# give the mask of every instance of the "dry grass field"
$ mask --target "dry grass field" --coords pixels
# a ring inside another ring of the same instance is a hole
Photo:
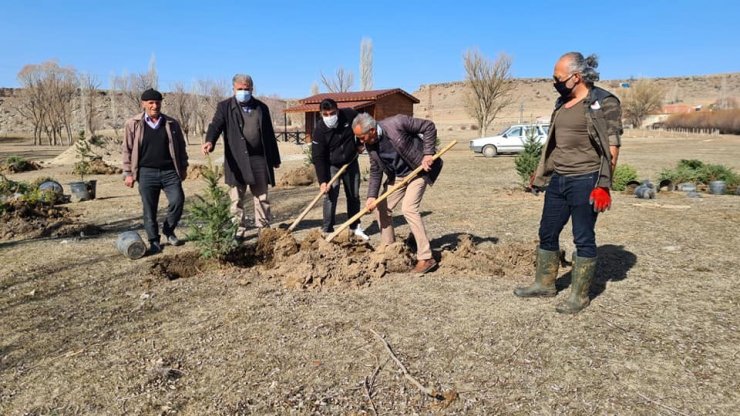
[[[76,221],[97,226],[102,233],[38,238],[15,237],[0,244],[0,415],[146,414],[151,415],[318,414],[365,415],[429,414],[472,415],[509,414],[740,415],[740,292],[737,288],[740,242],[740,196],[703,194],[703,198],[689,198],[679,192],[661,192],[655,200],[641,200],[625,194],[615,194],[612,210],[600,216],[597,226],[599,264],[590,307],[574,317],[556,314],[554,305],[568,293],[569,267],[561,267],[557,299],[521,300],[512,295],[513,288],[530,280],[542,197],[521,192],[511,156],[486,159],[467,150],[468,131],[441,133],[443,144],[454,138],[462,142],[446,155],[444,173],[423,200],[423,216],[441,267],[425,276],[391,272],[355,277],[346,284],[331,284],[344,277],[331,274],[337,265],[364,264],[377,253],[350,245],[303,245],[297,254],[276,259],[274,269],[257,261],[215,267],[193,263],[195,246],[167,247],[161,254],[131,262],[115,250],[117,233],[140,228],[140,203],[137,191],[124,187],[119,176],[98,176],[97,200],[66,204]],[[624,140],[620,162],[635,165],[641,177],[655,179],[657,172],[687,157],[740,168],[740,136],[647,137],[647,132],[630,132]],[[270,191],[277,222],[289,223],[315,195],[316,186],[304,188],[275,188]],[[13,179],[31,180],[41,175],[57,177],[64,184],[72,180],[71,165],[48,164],[43,170],[11,175]],[[409,374],[425,386],[447,394],[442,400],[424,394],[404,376],[374,331],[385,339]],[[321,210],[315,208],[293,234],[298,243],[310,241],[320,223]],[[323,266],[325,281],[288,286],[280,273],[316,273]],[[12,154],[36,152],[25,141],[0,139],[0,160]],[[300,147],[289,144],[282,147],[286,160],[278,175],[303,165]],[[165,278],[159,270],[195,265],[178,278]],[[204,187],[199,180],[187,180],[184,187],[189,200]],[[568,227],[560,239],[569,259],[573,249]],[[365,217],[373,248],[379,242],[378,229]],[[44,148],[39,158],[49,160],[64,149]],[[399,216],[397,234],[405,238],[409,229]],[[203,161],[195,144],[188,149],[193,161]]]

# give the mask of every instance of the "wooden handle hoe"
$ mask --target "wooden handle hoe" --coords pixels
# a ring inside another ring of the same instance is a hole
[[[320,191],[316,196],[304,210],[300,214],[289,227],[287,231],[292,231],[314,206],[325,193]],[[341,177],[348,167],[352,162],[343,165],[340,169],[330,180],[327,184],[327,187],[331,187],[332,184]]]
[[[375,205],[376,205],[389,197],[392,193],[406,185],[418,175],[423,169],[421,165],[415,169],[400,182],[396,184],[381,195],[375,200]],[[350,225],[358,219],[371,211],[366,207],[345,222],[340,226],[331,234],[326,237],[325,241],[330,242],[338,235]],[[450,149],[457,144],[457,140],[453,140],[453,141],[433,156],[433,161],[437,159]]]

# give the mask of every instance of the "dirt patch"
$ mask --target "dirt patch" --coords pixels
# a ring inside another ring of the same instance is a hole
[[[536,250],[536,244],[517,243],[482,245],[475,243],[472,235],[464,234],[458,237],[458,242],[455,248],[442,251],[440,264],[440,268],[446,273],[462,273],[473,272],[500,277],[509,277],[532,276],[535,268]]]
[[[326,242],[319,229],[309,232],[302,241],[298,242],[292,233],[284,229],[268,229],[261,231],[256,243],[241,247],[228,258],[225,263],[237,268],[255,268],[259,275],[276,280],[285,288],[300,290],[329,290],[366,287],[389,273],[408,273],[415,262],[412,239],[374,248],[368,243],[355,238],[349,233],[342,233],[331,242]],[[515,243],[484,246],[477,244],[470,235],[461,235],[456,246],[442,251],[440,264],[443,274],[478,274],[486,276],[532,278],[534,270],[536,245]],[[157,259],[152,267],[153,274],[173,280],[182,277],[189,277],[199,273],[207,268],[207,262],[198,258],[196,252]]]
[[[172,255],[164,255],[155,257],[152,261],[150,267],[150,272],[155,276],[172,280],[191,277],[201,273],[209,268],[208,262],[200,258],[198,252],[186,252]]]
[[[187,171],[187,179],[190,180],[194,180],[199,179],[203,177],[203,173],[207,170],[207,166],[205,165],[199,165],[193,164],[188,166]]]
[[[0,271],[0,414],[323,414],[385,414],[657,414],[670,412],[688,414],[735,414],[739,400],[737,308],[740,300],[735,277],[740,240],[734,231],[740,223],[740,197],[718,194],[689,199],[684,192],[660,192],[652,202],[613,192],[613,208],[597,220],[598,263],[590,307],[574,317],[558,315],[554,307],[569,295],[570,270],[559,270],[557,299],[520,299],[511,293],[515,287],[531,283],[532,275],[515,270],[531,270],[544,197],[511,190],[519,184],[513,157],[483,158],[458,145],[445,155],[445,171],[424,197],[422,214],[440,269],[422,276],[392,272],[388,261],[382,278],[369,277],[363,286],[329,286],[338,278],[330,275],[321,287],[319,266],[297,261],[302,256],[329,271],[340,261],[368,262],[382,250],[336,242],[323,254],[321,235],[303,229],[293,233],[300,250],[266,268],[256,256],[256,238],[239,248],[240,265],[226,265],[172,281],[149,274],[150,264],[195,249],[191,243],[133,262],[115,250],[115,232],[139,225],[142,207],[137,190],[122,187],[118,178],[101,176],[98,186],[107,197],[66,206],[82,220],[104,225],[110,233],[100,238],[59,240],[37,239],[0,244],[4,267]],[[740,136],[659,138],[625,138],[619,160],[637,167],[640,177],[655,180],[660,169],[674,166],[678,160],[695,158],[739,168]],[[455,388],[461,395],[446,409],[437,409],[400,372],[369,328],[381,334],[416,379],[439,392]],[[316,192],[311,187],[275,190],[275,222],[289,222],[303,209]],[[29,158],[59,154],[59,147],[1,146],[0,151]],[[70,182],[69,166],[45,166],[43,175]],[[569,255],[574,249],[571,226],[565,228],[559,242]],[[322,220],[318,207],[306,217],[304,226],[318,228]],[[409,228],[398,211],[394,219],[400,241]],[[202,191],[202,181],[185,181],[186,196]],[[378,227],[362,218],[373,245],[378,243]],[[297,279],[296,289],[286,289],[280,267]],[[188,147],[194,162],[204,161],[197,143]],[[298,158],[284,163],[279,174],[304,163]],[[14,175],[13,180],[32,182],[34,171]],[[309,281],[298,280],[298,267],[306,267]],[[461,234],[471,234],[469,246],[459,240]],[[494,275],[493,264],[498,264],[505,276]],[[386,248],[414,252],[402,244]],[[369,250],[365,255],[351,255],[349,250]],[[361,171],[366,171],[369,160],[362,156]]]
[[[121,174],[123,169],[107,164],[102,158],[95,158],[90,163],[90,174],[99,174],[106,175]]]
[[[19,160],[15,160],[11,158],[7,158],[4,162],[0,163],[0,173],[17,173],[38,170],[43,168],[40,163],[23,159]]]
[[[314,168],[312,165],[303,165],[303,166],[293,169],[285,173],[279,180],[277,184],[278,187],[284,187],[307,186],[313,184],[317,180]]]
[[[45,237],[59,238],[92,236],[102,233],[102,229],[96,225],[77,222],[68,209],[64,207],[55,207],[33,206],[18,200],[5,205],[6,210],[0,216],[0,241],[16,239],[29,239]]]
[[[319,230],[312,231],[299,244],[287,230],[267,230],[260,235],[256,252],[266,260],[263,264],[264,275],[273,279],[279,279],[283,286],[290,289],[311,290],[356,288],[370,285],[372,281],[382,278],[386,273],[407,271],[411,253],[403,244],[399,243],[376,251],[368,243],[350,237],[348,233],[344,233],[332,243],[326,242]]]

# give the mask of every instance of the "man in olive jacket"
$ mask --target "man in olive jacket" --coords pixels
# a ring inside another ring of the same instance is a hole
[[[274,169],[279,168],[281,161],[268,106],[252,96],[253,82],[249,75],[238,74],[232,77],[234,96],[219,103],[212,121],[207,130],[206,141],[202,146],[203,154],[212,152],[219,137],[223,132],[225,146],[224,165],[225,181],[230,187],[231,209],[235,222],[239,224],[237,236],[242,237],[247,228],[244,202],[247,185],[252,195],[256,228],[269,227],[271,219],[270,203],[268,199],[268,185],[275,185]]]
[[[532,179],[532,188],[546,190],[540,223],[535,278],[534,284],[514,289],[514,295],[521,297],[552,297],[557,295],[556,282],[558,275],[560,246],[559,237],[565,225],[571,221],[573,239],[576,249],[571,277],[570,293],[567,299],[556,307],[557,312],[572,314],[580,312],[590,304],[589,290],[596,271],[597,253],[595,226],[599,214],[609,209],[611,205],[610,189],[620,150],[622,129],[621,118],[621,107],[618,97],[594,85],[599,79],[597,55],[586,56],[576,51],[561,55],[553,68],[553,86],[560,95],[552,115],[548,137],[543,147],[540,161]]]

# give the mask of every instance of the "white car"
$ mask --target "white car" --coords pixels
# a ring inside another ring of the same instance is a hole
[[[493,157],[501,153],[519,153],[523,151],[525,141],[529,132],[533,130],[536,132],[538,141],[543,144],[549,132],[549,124],[519,124],[508,127],[499,134],[494,136],[480,138],[471,140],[469,144],[470,149],[476,153],[481,153],[486,157]]]

